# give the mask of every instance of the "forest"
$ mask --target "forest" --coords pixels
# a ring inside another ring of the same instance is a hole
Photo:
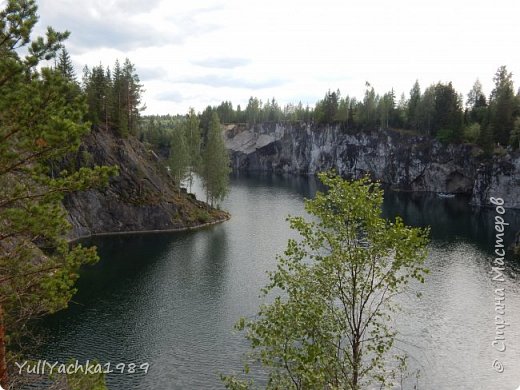
[[[338,125],[345,131],[351,132],[379,129],[397,129],[407,131],[411,134],[424,135],[434,137],[445,143],[456,143],[465,142],[477,144],[490,154],[510,145],[515,150],[520,146],[520,89],[515,93],[512,75],[505,66],[500,66],[493,77],[494,87],[489,96],[484,94],[481,82],[477,79],[469,92],[465,95],[455,90],[451,82],[445,83],[439,82],[422,89],[418,81],[414,83],[408,94],[397,97],[393,89],[380,95],[367,81],[365,92],[362,99],[342,94],[340,90],[326,92],[323,98],[317,101],[314,106],[290,103],[282,106],[274,97],[263,101],[256,97],[250,97],[245,108],[239,105],[235,107],[231,101],[224,101],[216,106],[208,106],[199,116],[203,133],[207,130],[212,112],[216,112],[223,123],[243,123],[251,126],[258,123],[273,122],[302,122],[319,127],[325,125]],[[171,128],[182,119],[182,116],[146,116],[139,131],[140,138],[167,150],[171,145]]]

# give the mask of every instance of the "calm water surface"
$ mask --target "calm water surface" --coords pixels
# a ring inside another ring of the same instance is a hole
[[[275,256],[283,251],[289,237],[294,237],[285,220],[286,215],[303,215],[303,199],[316,193],[316,184],[313,179],[275,176],[241,176],[232,179],[230,195],[222,206],[233,214],[231,221],[199,231],[186,233],[103,237],[91,240],[99,249],[101,260],[97,265],[84,269],[78,285],[79,291],[69,309],[46,319],[41,331],[49,335],[49,340],[36,357],[64,361],[72,357],[80,360],[95,359],[102,363],[150,363],[148,374],[109,374],[107,380],[110,389],[204,389],[223,388],[218,377],[219,373],[241,372],[242,354],[249,348],[242,335],[234,333],[233,325],[239,317],[254,315],[259,303],[259,289],[267,283],[266,271],[274,269],[276,262]],[[395,322],[399,332],[399,347],[411,354],[410,368],[420,368],[419,389],[480,389],[515,390],[520,384],[520,294],[519,263],[511,259],[507,263],[506,282],[493,282],[489,273],[494,249],[493,211],[472,211],[465,198],[441,199],[434,196],[387,193],[383,210],[386,216],[401,215],[409,225],[432,227],[428,266],[432,270],[425,285],[414,285],[413,290],[423,292],[420,299],[411,294],[400,298],[404,310]],[[507,352],[499,353],[490,345],[495,335],[494,287],[504,287],[506,292],[506,317],[511,326],[506,329]],[[509,232],[520,228],[520,215],[509,210],[505,217],[511,224]],[[496,358],[503,362],[506,370],[500,374],[493,371],[492,364]]]

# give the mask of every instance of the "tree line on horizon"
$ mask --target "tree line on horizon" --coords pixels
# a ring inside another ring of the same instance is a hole
[[[408,130],[416,134],[434,137],[445,143],[469,142],[480,145],[486,152],[492,153],[496,146],[520,148],[520,89],[515,93],[512,75],[505,66],[500,66],[493,77],[494,88],[488,97],[484,94],[480,80],[476,80],[472,88],[466,96],[456,91],[451,82],[432,84],[423,90],[417,80],[407,95],[403,93],[398,99],[393,89],[380,95],[367,81],[363,99],[358,99],[347,95],[343,96],[339,89],[335,91],[329,90],[313,107],[300,103],[282,105],[274,98],[263,101],[256,97],[251,97],[244,109],[239,104],[235,108],[231,101],[224,101],[216,106],[209,106],[198,115],[204,132],[206,132],[213,112],[217,113],[222,123],[243,123],[249,126],[267,122],[302,122],[317,125],[337,125],[346,131],[352,132],[377,129],[395,129]],[[141,130],[141,138],[165,147],[170,142],[168,134],[159,124],[158,127]],[[176,116],[148,116],[158,123],[164,120],[175,120]]]
[[[91,68],[84,66],[81,82],[77,80],[73,64],[66,48],[61,48],[55,60],[54,68],[76,87],[75,95],[83,95],[88,108],[85,119],[94,125],[102,125],[106,128],[112,130],[121,137],[125,137],[131,134],[135,135],[139,126],[140,112],[146,108],[142,104],[142,96],[143,88],[133,63],[127,58],[121,63],[117,58],[112,69],[109,66],[105,67],[101,64]]]

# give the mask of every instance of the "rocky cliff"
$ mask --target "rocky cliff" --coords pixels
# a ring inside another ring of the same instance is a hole
[[[123,140],[107,130],[96,128],[84,141],[78,153],[67,163],[79,166],[110,165],[119,167],[119,175],[110,179],[109,185],[104,189],[79,192],[68,195],[64,200],[64,205],[69,214],[69,220],[72,225],[71,239],[97,234],[127,232],[177,230],[194,227],[227,219],[229,214],[211,208],[205,203],[197,200],[192,196],[176,188],[172,178],[164,167],[160,165],[157,155],[132,136]]]
[[[429,137],[412,135],[392,130],[350,133],[334,126],[316,128],[305,124],[273,124],[258,124],[252,128],[235,125],[225,127],[226,146],[230,152],[234,170],[284,172],[300,174],[309,174],[328,169],[335,169],[344,177],[355,178],[368,174],[374,179],[379,180],[398,190],[459,193],[471,195],[471,203],[480,206],[488,205],[490,196],[503,197],[509,208],[520,208],[520,155],[508,155],[491,161],[484,158],[482,152],[478,147],[466,144],[454,145],[444,145]]]

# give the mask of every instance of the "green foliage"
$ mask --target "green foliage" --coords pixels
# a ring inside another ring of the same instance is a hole
[[[445,84],[439,83],[435,85],[434,90],[435,112],[434,110],[432,121],[432,135],[435,135],[442,130],[444,135],[440,137],[448,138],[450,142],[459,141],[462,136],[463,115],[462,110],[462,103],[460,98],[451,83]]]
[[[362,103],[358,105],[359,117],[360,123],[365,127],[373,127],[377,122],[377,109],[378,97],[375,92],[374,88],[369,84],[371,83],[366,82],[366,88],[364,98]]]
[[[391,386],[403,357],[393,355],[396,332],[392,327],[392,315],[399,309],[393,298],[406,290],[409,283],[413,279],[423,282],[427,271],[424,267],[428,230],[407,227],[400,218],[390,221],[380,217],[384,191],[367,179],[349,182],[333,174],[321,173],[320,178],[329,189],[327,193],[318,193],[314,200],[306,200],[305,209],[313,218],[309,220],[299,217],[289,217],[290,227],[301,235],[301,240],[290,239],[283,255],[279,257],[277,270],[270,274],[270,282],[262,292],[267,296],[275,296],[262,306],[254,320],[240,319],[235,328],[245,331],[252,348],[249,357],[269,370],[267,389],[364,389],[374,385]],[[252,384],[233,376],[223,376],[225,385],[232,389],[250,388]]]
[[[329,90],[326,94],[323,100],[318,101],[315,107],[314,114],[316,122],[321,123],[330,124],[336,122],[339,107],[340,91],[332,92]]]
[[[206,193],[207,201],[211,201],[211,205],[223,199],[227,193],[229,185],[230,162],[228,153],[225,146],[218,114],[214,111],[209,127],[207,140],[202,153],[202,161],[200,173]]]
[[[197,209],[194,216],[195,220],[196,220],[200,223],[207,223],[211,220],[211,216],[210,215],[206,210],[202,209]]]
[[[484,94],[481,83],[477,79],[467,96],[466,107],[463,107],[463,96],[453,88],[452,82],[431,84],[422,93],[418,80],[414,83],[408,98],[403,94],[398,102],[393,89],[381,95],[367,82],[364,96],[361,101],[348,95],[342,97],[340,90],[327,91],[323,99],[317,101],[314,107],[308,105],[288,103],[282,108],[274,98],[268,99],[265,103],[257,97],[250,97],[246,109],[242,110],[239,104],[235,110],[231,101],[224,101],[217,106],[209,106],[199,115],[202,143],[206,143],[213,112],[217,113],[224,123],[246,124],[250,126],[267,122],[279,122],[337,125],[343,130],[354,131],[392,128],[402,130],[409,130],[408,134],[421,134],[436,137],[444,142],[459,142],[463,140],[474,142],[475,138],[482,145],[482,135],[477,135],[475,124],[479,124],[482,129],[494,129],[485,147],[490,150],[489,144],[500,143],[505,146],[511,141],[510,134],[513,128],[515,118],[520,117],[520,94],[514,95],[512,77],[505,67],[500,67],[495,76],[495,87],[488,100]]]
[[[393,115],[395,108],[395,95],[393,90],[392,90],[381,97],[378,102],[378,110],[380,122],[380,128],[385,129],[389,128],[390,119]]]
[[[339,89],[333,92],[329,90],[322,99],[317,101],[313,107],[288,103],[282,109],[273,97],[264,104],[258,97],[250,97],[246,110],[242,111],[238,105],[235,111],[231,102],[225,101],[215,107],[208,106],[200,116],[203,140],[206,141],[212,113],[215,111],[226,118],[224,122],[246,123],[250,126],[264,122],[281,122],[338,125],[344,130],[353,131],[393,128],[436,137],[444,142],[477,141],[488,150],[495,149],[491,144],[498,143],[505,147],[510,142],[516,142],[516,136],[511,139],[515,119],[520,116],[520,91],[515,97],[512,76],[503,65],[498,69],[494,78],[495,86],[488,100],[484,94],[480,80],[476,81],[467,96],[466,107],[463,107],[463,97],[453,87],[452,82],[431,84],[422,93],[418,80],[414,84],[407,99],[403,94],[398,102],[393,89],[381,95],[367,82],[364,96],[361,102],[348,95],[342,97]],[[493,129],[491,137],[478,135],[477,128],[474,124],[479,124],[483,131]]]
[[[456,135],[453,131],[454,130],[447,128],[443,128],[445,129],[441,129],[437,132],[436,137],[441,143],[446,144],[452,143],[458,141],[458,139]]]
[[[170,154],[168,161],[168,165],[173,175],[176,184],[179,188],[182,182],[188,177],[188,171],[190,164],[190,159],[189,148],[186,131],[184,127],[177,127],[172,130],[172,136]]]
[[[257,98],[250,97],[248,104],[245,111],[246,120],[249,125],[253,125],[257,123],[260,119],[261,105],[262,105],[261,101]]]
[[[490,125],[486,125],[481,128],[480,136],[478,140],[478,144],[483,148],[484,152],[485,155],[490,156],[493,154],[494,150],[493,133],[493,129]]]
[[[507,145],[510,139],[510,133],[513,128],[514,122],[514,117],[516,102],[513,85],[512,74],[508,72],[505,66],[501,66],[497,71],[494,78],[495,86],[491,94],[490,101],[490,122],[493,129],[493,139],[503,145]]]
[[[420,86],[418,80],[416,80],[410,92],[410,98],[406,107],[407,111],[407,115],[409,126],[413,129],[418,130],[420,126],[419,105],[421,101],[421,91]]]
[[[85,372],[84,370],[85,366],[79,365],[76,360],[70,359],[64,366],[65,370],[70,370],[71,373],[63,374],[54,372],[50,378],[53,382],[52,389],[57,388],[71,390],[108,390],[105,380],[105,375],[103,372],[104,367],[102,366],[95,360],[88,362],[91,372]],[[38,363],[34,362],[35,366]]]
[[[134,66],[127,57],[121,67],[119,60],[115,62],[113,75],[109,68],[104,69],[102,65],[96,66],[91,69],[85,66],[84,71],[82,84],[83,90],[87,97],[88,107],[88,119],[98,126],[102,124],[107,128],[111,128],[115,130],[119,136],[126,137],[131,134],[136,136],[139,122],[139,114],[143,107],[141,107],[141,99],[142,87]]]
[[[480,136],[481,128],[480,124],[478,123],[473,123],[471,124],[466,126],[464,130],[464,140],[471,143],[476,143]]]
[[[169,151],[171,147],[173,134],[173,130],[183,125],[185,121],[185,118],[181,116],[173,116],[167,115],[161,116],[155,115],[157,116],[148,116],[140,119],[139,130],[138,136],[141,141],[150,143],[157,150],[165,155],[164,151]]]
[[[216,107],[216,111],[219,116],[219,117],[223,123],[230,123],[234,122],[236,117],[235,114],[232,103],[227,101],[223,101],[220,105]]]
[[[513,149],[520,149],[520,116],[515,119],[513,130],[511,132],[510,136],[510,140],[509,142]]]
[[[200,122],[193,108],[191,108],[187,116],[185,126],[185,130],[189,160],[188,167],[188,176],[189,190],[191,193],[191,189],[194,178],[194,174],[200,169],[201,163],[201,143]]]
[[[75,82],[75,73],[71,58],[68,52],[65,48],[62,48],[58,55],[56,63],[56,69],[67,79],[72,82]]]
[[[84,98],[78,91],[77,85],[60,70],[46,67],[39,61],[55,57],[68,33],[58,33],[49,28],[46,38],[37,38],[31,42],[30,35],[37,18],[35,1],[10,0],[0,15],[0,256],[0,313],[4,312],[3,320],[11,349],[20,340],[28,320],[66,307],[74,292],[73,287],[80,265],[96,261],[95,248],[69,247],[64,237],[70,227],[61,203],[64,194],[106,184],[115,169],[106,167],[83,168],[76,171],[64,171],[52,176],[49,164],[76,152],[83,136],[89,132],[90,124],[83,121],[86,107]],[[29,52],[23,60],[18,54],[25,48]],[[4,356],[0,345],[0,366]]]
[[[470,121],[482,124],[486,116],[487,108],[487,101],[485,96],[482,90],[482,86],[479,80],[477,79],[472,88],[468,94],[467,105],[470,111],[469,110]]]

